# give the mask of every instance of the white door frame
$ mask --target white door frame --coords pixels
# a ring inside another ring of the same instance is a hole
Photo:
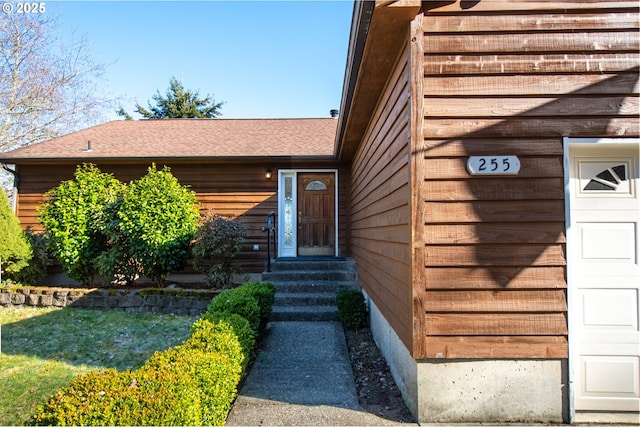
[[[338,173],[338,169],[279,169],[278,174],[278,213],[277,217],[278,231],[278,257],[293,257],[297,256],[297,177],[298,173],[334,173],[334,194],[335,202],[334,223],[335,241],[334,256],[338,256],[339,243],[338,238]],[[285,182],[287,178],[291,178],[291,188],[287,190]],[[287,192],[290,191],[290,200],[287,200]]]
[[[603,138],[581,138],[563,137],[563,146],[564,156],[563,160],[564,174],[565,198],[565,213],[567,258],[567,289],[568,321],[569,371],[568,375],[569,379],[569,421],[572,425],[576,421],[575,396],[576,392],[575,388],[575,376],[579,371],[576,365],[577,361],[574,353],[576,349],[577,341],[576,332],[579,327],[579,314],[575,298],[578,297],[576,288],[576,284],[574,280],[575,274],[574,266],[571,260],[575,251],[579,250],[573,237],[571,210],[571,193],[575,190],[571,188],[570,175],[570,159],[569,154],[570,146],[599,144],[599,146],[604,145],[609,145],[638,144],[639,140],[637,137]]]

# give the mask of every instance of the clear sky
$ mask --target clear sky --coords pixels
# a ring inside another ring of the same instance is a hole
[[[122,97],[121,105],[131,114],[137,101],[146,106],[158,89],[164,96],[172,76],[182,81],[186,88],[199,91],[200,95],[212,94],[216,102],[224,101],[221,118],[266,118],[329,117],[329,109],[339,109],[343,82],[353,2],[348,0],[332,1],[197,1],[189,2],[167,1],[46,1],[47,12],[58,14],[62,41],[72,33],[85,35],[91,45],[94,60],[107,65],[103,87],[110,97]],[[118,119],[114,112],[107,119]]]

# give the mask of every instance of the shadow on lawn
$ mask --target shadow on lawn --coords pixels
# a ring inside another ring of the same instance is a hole
[[[22,355],[72,364],[94,366],[98,368],[135,369],[142,365],[155,351],[162,350],[179,344],[188,337],[191,325],[197,317],[152,313],[132,313],[74,308],[69,307],[46,312],[41,315],[2,325],[1,335],[2,353],[6,355]]]

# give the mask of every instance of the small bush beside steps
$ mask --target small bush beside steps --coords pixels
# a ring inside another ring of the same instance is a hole
[[[346,328],[355,330],[367,326],[368,315],[364,296],[361,291],[352,289],[346,289],[339,291],[336,297],[336,303],[338,311],[338,316]]]

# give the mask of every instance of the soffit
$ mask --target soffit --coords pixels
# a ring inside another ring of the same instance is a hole
[[[373,5],[369,1],[369,7],[357,5],[354,10],[354,14],[347,66],[335,154],[340,161],[347,161],[352,158],[362,138],[392,69],[400,48],[408,35],[409,24],[421,10],[422,2],[415,0],[386,1],[377,0]]]

